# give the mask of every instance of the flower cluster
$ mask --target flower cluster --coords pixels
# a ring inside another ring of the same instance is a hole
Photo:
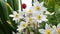
[[[60,22],[57,26],[56,28],[56,26],[52,26],[51,28],[51,26],[47,24],[45,25],[45,29],[39,29],[39,32],[42,34],[60,34]]]
[[[13,17],[13,21],[14,21],[20,25],[16,26],[19,28],[17,29],[19,32],[28,27],[28,24],[32,25],[34,23],[38,23],[38,24],[43,22],[43,21],[47,22],[48,21],[47,16],[47,14],[52,15],[53,13],[52,14],[49,12],[48,12],[46,7],[44,7],[44,2],[39,3],[37,0],[36,2],[32,3],[35,5],[33,6],[27,11],[28,10],[25,10],[21,11],[19,9],[17,13],[17,11],[13,11],[13,14],[8,15],[11,17]],[[50,30],[52,29],[50,29],[46,31],[47,33],[52,31]],[[47,30],[48,25],[46,28]],[[43,31],[44,33],[46,32],[44,31]],[[46,23],[46,25],[47,25],[47,24]],[[42,31],[41,32],[42,34]]]

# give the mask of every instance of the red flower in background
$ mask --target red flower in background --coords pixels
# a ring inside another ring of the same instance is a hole
[[[22,3],[22,8],[25,9],[27,7],[25,3],[23,5]]]

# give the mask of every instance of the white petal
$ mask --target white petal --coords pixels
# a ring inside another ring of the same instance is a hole
[[[39,4],[38,0],[37,2],[36,0],[33,4],[35,5],[33,6],[38,6]]]
[[[49,26],[46,22],[45,29],[50,29],[51,28],[50,25]]]
[[[33,10],[34,8],[34,6],[30,6],[32,7],[28,8]]]
[[[27,16],[25,19],[26,22],[29,22],[29,20]]]
[[[41,9],[41,11],[47,11],[47,8],[46,8],[42,6]]]
[[[10,17],[14,17],[14,15],[9,15]]]
[[[25,23],[27,27],[28,23],[27,22],[21,21],[20,24],[21,26]]]
[[[60,28],[60,22],[57,26],[57,28]]]
[[[43,15],[42,18],[42,20],[46,22],[47,20],[48,22],[47,16]]]
[[[37,0],[34,0],[34,2],[37,2]]]
[[[41,1],[40,6],[43,6],[44,2],[42,2]]]
[[[15,32],[11,32],[14,34],[15,34]]]
[[[21,10],[18,10],[18,12],[21,12]]]
[[[45,30],[43,29],[39,29],[39,31],[41,34],[45,34]]]
[[[15,11],[13,11],[14,16],[16,14],[18,13]]]
[[[46,15],[50,14],[50,12],[46,11],[45,13]]]
[[[18,29],[18,33],[19,32],[23,30],[23,28],[22,27],[18,27],[17,31]]]
[[[55,24],[54,26],[52,26],[53,29],[57,29],[56,28]]]
[[[38,23],[42,23],[42,20],[37,20]]]
[[[54,12],[49,15],[52,15],[56,12]]]
[[[56,12],[49,13],[51,12],[46,11],[45,14],[48,15],[52,15]]]
[[[17,19],[13,18],[13,21]]]
[[[41,19],[46,22],[49,20],[47,19],[43,18],[45,19]]]
[[[52,33],[53,34],[58,34],[55,28],[54,30],[53,28]]]

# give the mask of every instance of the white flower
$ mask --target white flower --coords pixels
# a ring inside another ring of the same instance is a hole
[[[50,25],[46,24],[45,27],[45,29],[39,29],[39,32],[42,34],[60,34],[60,22],[57,26],[56,28],[56,26],[52,26],[52,27],[51,29]]]
[[[60,22],[57,26],[57,30],[58,34],[60,34]]]
[[[39,32],[42,34],[52,34],[53,32],[52,27],[51,29],[50,25],[46,24],[45,27],[45,29],[39,29]]]
[[[60,34],[60,23],[56,26],[58,27],[54,26],[53,25],[53,29],[55,29],[56,34]]]
[[[8,15],[11,17],[13,17],[13,21],[19,22],[18,21],[23,18],[23,16],[21,12],[17,13],[16,11],[13,11],[13,14]]]
[[[39,23],[43,22],[41,21],[46,21],[44,22],[48,21],[47,18],[47,16],[45,15],[40,14],[36,14],[32,17]]]
[[[35,3],[34,1],[34,5],[33,8],[34,6],[33,10],[36,12],[43,14],[45,10],[46,12],[47,10],[48,9],[43,6],[44,2],[39,3],[37,0]]]
[[[17,30],[19,31],[17,32],[20,32],[27,27],[28,23],[27,23],[23,21],[19,23],[21,24],[19,25]]]
[[[34,12],[35,13],[32,8],[34,7],[31,7],[27,12],[25,9],[24,13],[25,11],[25,16],[29,16],[27,17],[33,16]]]
[[[33,24],[34,21],[33,17],[25,17],[25,21],[29,23],[29,24]]]
[[[34,7],[32,6],[31,6],[28,11],[28,13],[33,13],[34,11],[33,12]]]
[[[52,34],[58,34],[56,28],[55,24],[54,26],[52,26],[53,29]]]

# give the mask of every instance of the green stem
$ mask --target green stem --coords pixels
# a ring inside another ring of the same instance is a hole
[[[27,29],[27,34],[30,34],[29,25]]]
[[[34,24],[34,34],[36,34],[36,30],[35,27],[36,27],[34,23],[33,26]]]
[[[32,5],[33,7],[34,0],[32,0]]]
[[[27,34],[30,34],[30,32],[31,31],[27,30]]]
[[[7,3],[6,2],[7,7],[9,7],[11,11],[13,11],[12,7]]]
[[[23,11],[22,6],[22,0],[20,0],[21,10],[22,11]]]

